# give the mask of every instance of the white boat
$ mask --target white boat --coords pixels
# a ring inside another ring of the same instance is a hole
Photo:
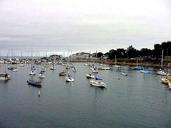
[[[169,88],[170,90],[171,88],[171,80],[168,84]]]
[[[97,68],[100,70],[110,70],[110,67],[105,65],[101,65],[101,66]]]
[[[98,71],[94,68],[90,68],[90,69],[92,72],[93,73],[98,73]]]
[[[100,80],[92,79],[94,80],[90,80],[90,85],[103,88],[106,88],[106,84],[101,80]]]
[[[28,75],[33,75],[31,76],[36,75],[36,71],[35,70],[31,70],[30,74]]]
[[[10,70],[14,72],[17,72],[18,70],[16,66],[10,65],[8,66],[8,70]]]
[[[164,70],[160,69],[161,70],[157,71],[157,75],[166,76],[167,74]]]
[[[16,72],[19,70],[16,68],[15,68],[11,71]]]
[[[121,75],[126,76],[128,76],[128,73],[124,72],[121,72]]]
[[[148,69],[144,68],[143,70],[140,70],[140,72],[146,74],[150,74],[152,72]]]
[[[45,75],[43,73],[39,73],[39,78],[45,78]]]
[[[167,76],[163,78],[161,78],[161,83],[168,85],[169,89],[171,89],[171,76]]]
[[[161,68],[158,72],[157,70],[157,75],[166,76],[167,74],[163,69],[162,71],[163,67],[163,65],[164,59],[163,61],[164,55],[164,50],[162,50],[162,54],[161,63]]]
[[[10,75],[6,73],[1,73],[0,76],[0,80],[10,80]]]
[[[51,68],[50,66],[50,70],[56,70],[56,68],[52,66]]]
[[[74,78],[70,75],[69,74],[66,78],[66,82],[74,82]]]
[[[89,79],[95,79],[95,76],[93,74],[89,73],[90,74],[86,74],[86,78]]]

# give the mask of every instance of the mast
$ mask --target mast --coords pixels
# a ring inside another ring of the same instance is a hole
[[[136,66],[138,66],[138,56],[137,59]]]
[[[115,67],[117,65],[116,54],[115,56]]]
[[[163,68],[163,60],[164,50],[162,48],[162,53],[161,64],[161,68]]]

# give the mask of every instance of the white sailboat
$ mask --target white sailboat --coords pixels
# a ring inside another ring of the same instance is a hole
[[[164,50],[162,50],[162,54],[161,63],[161,68],[158,72],[157,70],[157,75],[166,76],[167,74],[163,69],[163,62]]]
[[[45,71],[41,70],[39,74],[39,78],[45,78],[46,76],[44,74]]]
[[[72,76],[68,74],[68,76],[66,78],[66,82],[74,82],[74,78]]]
[[[116,68],[120,68],[120,65],[117,65],[117,59],[115,54],[115,63],[114,67]]]
[[[31,65],[31,71],[29,75],[33,76],[36,75],[36,69],[34,65]]]
[[[56,70],[54,61],[53,60],[52,65],[50,68],[50,70]]]
[[[161,79],[161,83],[168,85],[169,89],[171,89],[171,76],[167,76],[162,78]]]
[[[97,76],[96,75],[95,79],[91,79],[90,81],[90,85],[97,87],[104,88],[108,87],[107,86],[103,81],[102,79]]]

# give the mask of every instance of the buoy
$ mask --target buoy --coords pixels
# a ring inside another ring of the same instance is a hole
[[[38,96],[40,97],[40,89],[38,92]]]

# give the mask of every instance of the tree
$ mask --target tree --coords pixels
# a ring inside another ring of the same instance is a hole
[[[136,50],[132,45],[128,47],[126,52],[129,59],[130,58],[134,58],[138,56],[139,56],[139,52],[140,51]]]
[[[103,53],[102,52],[98,52],[97,54],[97,58],[101,58],[103,55]]]
[[[147,48],[142,48],[140,51],[140,56],[144,57],[148,57],[152,56],[152,50]]]
[[[154,46],[153,55],[154,57],[159,58],[160,58],[162,50],[162,48],[160,44],[155,44]]]
[[[110,50],[108,56],[109,54],[109,59],[114,59],[117,54],[117,51],[113,49]]]
[[[126,56],[126,50],[122,48],[119,48],[115,51],[117,51],[117,57],[120,58],[125,58]]]

